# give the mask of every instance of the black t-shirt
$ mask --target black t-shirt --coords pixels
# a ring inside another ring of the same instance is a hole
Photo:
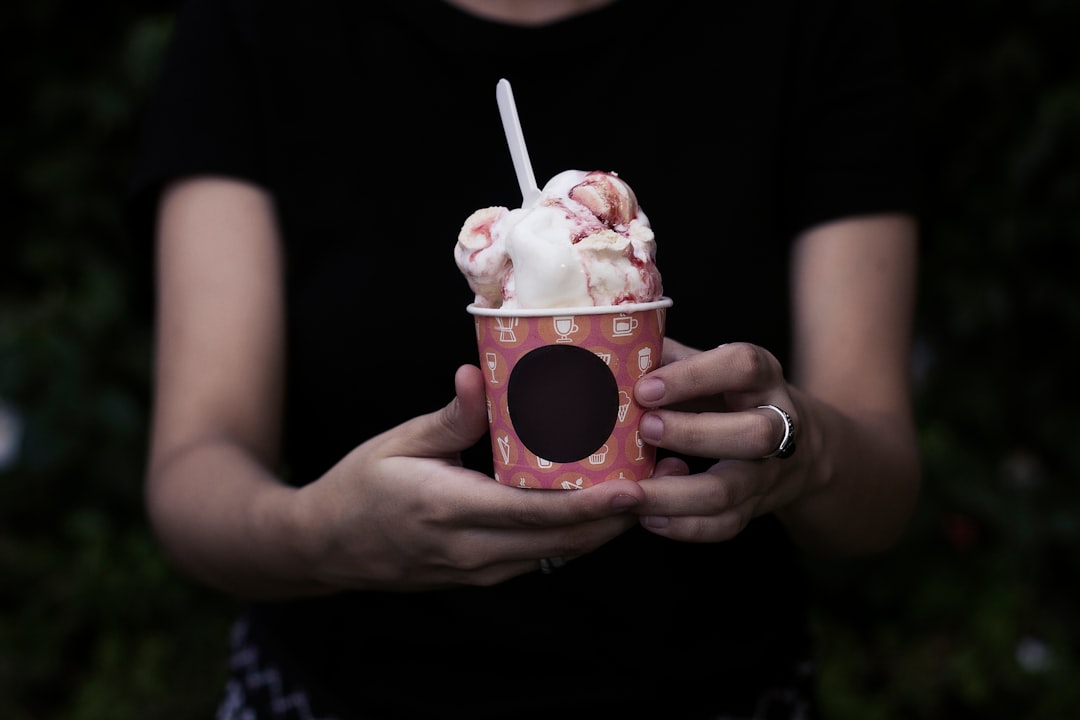
[[[912,140],[908,133],[902,69],[885,2],[797,0],[725,4],[713,10],[685,0],[625,0],[580,17],[540,28],[513,28],[470,17],[436,0],[352,1],[189,0],[178,18],[134,175],[133,219],[148,244],[157,189],[171,177],[213,173],[249,179],[273,192],[287,254],[287,400],[284,475],[297,485],[314,480],[360,442],[410,417],[437,409],[451,399],[455,367],[478,361],[471,317],[464,310],[473,297],[452,259],[458,231],[471,211],[488,205],[518,206],[521,199],[494,98],[498,78],[510,79],[539,184],[563,169],[614,170],[632,186],[655,231],[665,293],[675,300],[668,316],[668,336],[702,349],[733,340],[760,343],[786,362],[789,342],[788,248],[796,232],[837,217],[916,209]],[[681,544],[635,529],[551,576],[536,573],[493,587],[422,593],[367,592],[252,606],[250,616],[264,653],[309,686],[321,704],[343,717],[518,717],[555,708],[665,708],[738,709],[806,651],[806,597],[795,551],[776,519],[766,515],[729,543]],[[470,465],[490,473],[490,444],[486,437],[465,456]]]

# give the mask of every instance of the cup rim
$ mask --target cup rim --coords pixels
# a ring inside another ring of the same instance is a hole
[[[469,304],[466,309],[470,314],[482,316],[507,317],[544,317],[568,315],[629,314],[673,306],[673,300],[669,297],[663,296],[657,300],[649,302],[601,306],[587,306],[544,308],[494,308],[480,307],[475,303]]]

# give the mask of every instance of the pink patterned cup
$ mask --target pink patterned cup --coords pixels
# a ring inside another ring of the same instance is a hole
[[[468,312],[474,316],[481,369],[484,373],[496,481],[523,488],[580,489],[617,477],[640,480],[651,476],[655,465],[655,449],[641,440],[637,427],[643,410],[632,397],[635,381],[660,365],[667,310],[673,301],[666,297],[654,302],[602,307],[503,310],[468,306]]]

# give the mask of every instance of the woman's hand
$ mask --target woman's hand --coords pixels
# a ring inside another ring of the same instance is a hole
[[[782,414],[760,406],[772,405],[788,413],[795,428],[800,426],[799,409],[776,358],[765,349],[748,343],[731,343],[702,353],[670,339],[665,340],[663,366],[639,380],[635,392],[637,401],[651,410],[641,419],[640,432],[646,442],[684,455],[718,459],[706,472],[690,476],[685,462],[673,457],[661,460],[652,479],[641,482],[647,490],[647,502],[638,508],[644,526],[657,534],[686,541],[720,541],[732,538],[755,517],[773,511],[799,497],[804,490],[805,470],[798,453],[783,460],[764,460],[777,451],[786,434]]]
[[[701,353],[669,339],[665,343],[665,364],[638,381],[636,399],[650,411],[642,418],[641,433],[646,442],[678,453],[716,460],[704,473],[690,475],[684,461],[672,458],[662,460],[652,478],[641,482],[647,498],[636,510],[647,530],[685,541],[720,541],[732,538],[754,518],[774,511],[795,539],[808,550],[839,554],[865,554],[888,548],[899,538],[914,508],[920,486],[919,459],[911,399],[911,335],[917,252],[915,220],[904,215],[875,215],[835,221],[809,229],[796,239],[792,255],[792,366],[785,369],[767,349],[737,341]],[[790,415],[797,444],[790,457],[765,459],[776,452],[785,438],[785,418],[769,404]]]
[[[456,398],[440,411],[417,417],[361,444],[322,478],[299,491],[300,531],[311,538],[308,557],[314,578],[329,587],[418,590],[458,584],[489,585],[539,569],[539,559],[553,557],[569,559],[591,552],[637,523],[636,516],[625,512],[643,497],[642,489],[631,480],[610,481],[579,491],[530,490],[501,485],[486,475],[461,467],[459,453],[482,437],[487,428],[483,381],[479,367],[463,365],[456,374]]]

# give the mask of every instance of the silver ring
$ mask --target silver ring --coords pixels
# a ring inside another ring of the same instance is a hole
[[[794,424],[789,414],[785,411],[777,406],[769,403],[768,405],[756,406],[760,409],[769,409],[774,411],[780,415],[784,422],[784,434],[776,450],[768,455],[764,456],[765,459],[772,458],[786,459],[792,455],[796,448],[796,438]]]
[[[545,558],[540,558],[539,561],[540,569],[543,574],[551,574],[557,570],[565,566],[566,562],[562,557],[556,556],[555,557]]]

